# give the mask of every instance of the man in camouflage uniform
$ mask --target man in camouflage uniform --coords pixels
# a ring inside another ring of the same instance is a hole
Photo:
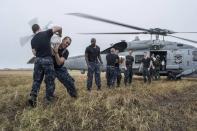
[[[68,72],[66,67],[63,67],[64,63],[64,61],[68,58],[69,52],[67,49],[68,45],[69,47],[71,43],[71,38],[67,36],[61,41],[63,42],[59,45],[60,46],[56,45],[53,50],[54,58],[53,56],[54,62],[55,73],[58,80],[64,85],[68,92],[70,96],[76,98],[77,96],[77,92],[75,87],[74,80],[70,75]]]
[[[91,40],[91,45],[88,46],[85,51],[85,58],[87,65],[88,69],[87,80],[87,90],[90,91],[91,91],[92,85],[93,76],[95,73],[95,81],[97,86],[97,90],[101,90],[101,86],[100,69],[100,64],[104,64],[103,63],[101,59],[100,52],[100,47],[96,45],[96,40],[97,39],[93,38]]]
[[[125,61],[125,72],[124,75],[125,75],[124,82],[126,87],[129,82],[129,85],[131,85],[133,76],[133,70],[132,70],[134,59],[132,55],[132,50],[129,50],[129,55],[126,56]]]
[[[158,55],[157,54],[155,62],[153,63],[155,67],[155,79],[158,80],[160,79],[160,73],[159,75],[161,65],[160,56]]]
[[[31,89],[30,97],[28,101],[29,103],[32,107],[36,106],[38,91],[39,93],[40,86],[44,77],[45,77],[46,89],[46,101],[51,102],[53,98],[54,82],[54,75],[55,75],[52,56],[50,41],[50,40],[54,33],[58,32],[61,37],[62,28],[57,26],[53,27],[53,28],[46,31],[41,31],[40,27],[37,23],[32,26],[32,30],[35,35],[34,36],[31,41],[31,45],[33,54],[36,56],[34,67],[33,80],[32,91]]]
[[[115,49],[113,48],[111,48],[110,53],[106,55],[106,59],[107,63],[106,72],[107,86],[110,88],[114,87],[115,82],[117,78],[117,73],[115,67],[116,69],[115,65],[119,62],[119,58],[117,54],[116,56]]]

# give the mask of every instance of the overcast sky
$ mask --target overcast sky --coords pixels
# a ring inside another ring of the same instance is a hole
[[[164,28],[176,31],[197,31],[197,1],[195,0],[53,0],[1,0],[0,9],[0,58],[0,68],[28,68],[34,66],[25,64],[32,56],[30,43],[23,47],[20,46],[19,41],[19,37],[32,34],[30,26],[28,25],[28,21],[35,17],[39,17],[39,25],[44,26],[48,21],[52,20],[54,23],[63,27],[63,36],[70,35],[73,40],[72,44],[69,48],[70,52],[70,56],[74,56],[83,54],[85,49],[90,43],[90,37],[97,37],[97,43],[101,48],[102,51],[112,43],[116,43],[122,40],[130,41],[134,39],[135,35],[112,35],[92,36],[78,35],[79,32],[110,32],[133,31],[134,30],[90,20],[79,18],[73,16],[63,15],[66,13],[77,12],[86,13],[128,24],[145,28],[155,28],[157,27]],[[197,40],[197,34],[190,35],[180,34],[176,36],[180,36],[192,39]],[[188,43],[183,41],[171,38],[164,38],[167,40]],[[150,36],[139,35],[140,39],[150,39]]]

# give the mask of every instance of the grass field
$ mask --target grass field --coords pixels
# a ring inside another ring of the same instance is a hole
[[[107,89],[105,85],[106,81],[102,76],[103,82],[102,91],[97,91],[95,85],[91,93],[87,92],[85,87],[86,83],[86,76],[76,72],[70,72],[76,81],[76,85],[78,90],[79,98],[75,99],[70,98],[65,89],[57,80],[56,83],[56,95],[60,98],[52,104],[47,106],[43,104],[43,99],[45,92],[45,85],[42,84],[38,100],[38,106],[35,108],[28,107],[26,103],[32,84],[32,71],[0,71],[0,129],[3,131],[78,131],[123,131],[121,130],[130,131],[197,131],[197,79],[176,81],[167,81],[163,79],[160,81],[155,81],[148,86],[143,84],[142,79],[135,78],[131,87],[123,87],[112,89]]]

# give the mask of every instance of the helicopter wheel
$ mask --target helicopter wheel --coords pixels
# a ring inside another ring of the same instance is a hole
[[[170,71],[169,71],[167,76],[167,80],[181,80],[181,75],[180,77],[176,77],[177,73]]]

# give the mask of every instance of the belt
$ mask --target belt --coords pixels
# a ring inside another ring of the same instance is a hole
[[[115,66],[111,66],[107,65],[107,67],[114,68],[115,68]]]
[[[52,59],[52,57],[48,56],[46,57],[36,57],[36,59]]]
[[[98,62],[98,60],[93,60],[95,61],[87,61],[90,62]]]

